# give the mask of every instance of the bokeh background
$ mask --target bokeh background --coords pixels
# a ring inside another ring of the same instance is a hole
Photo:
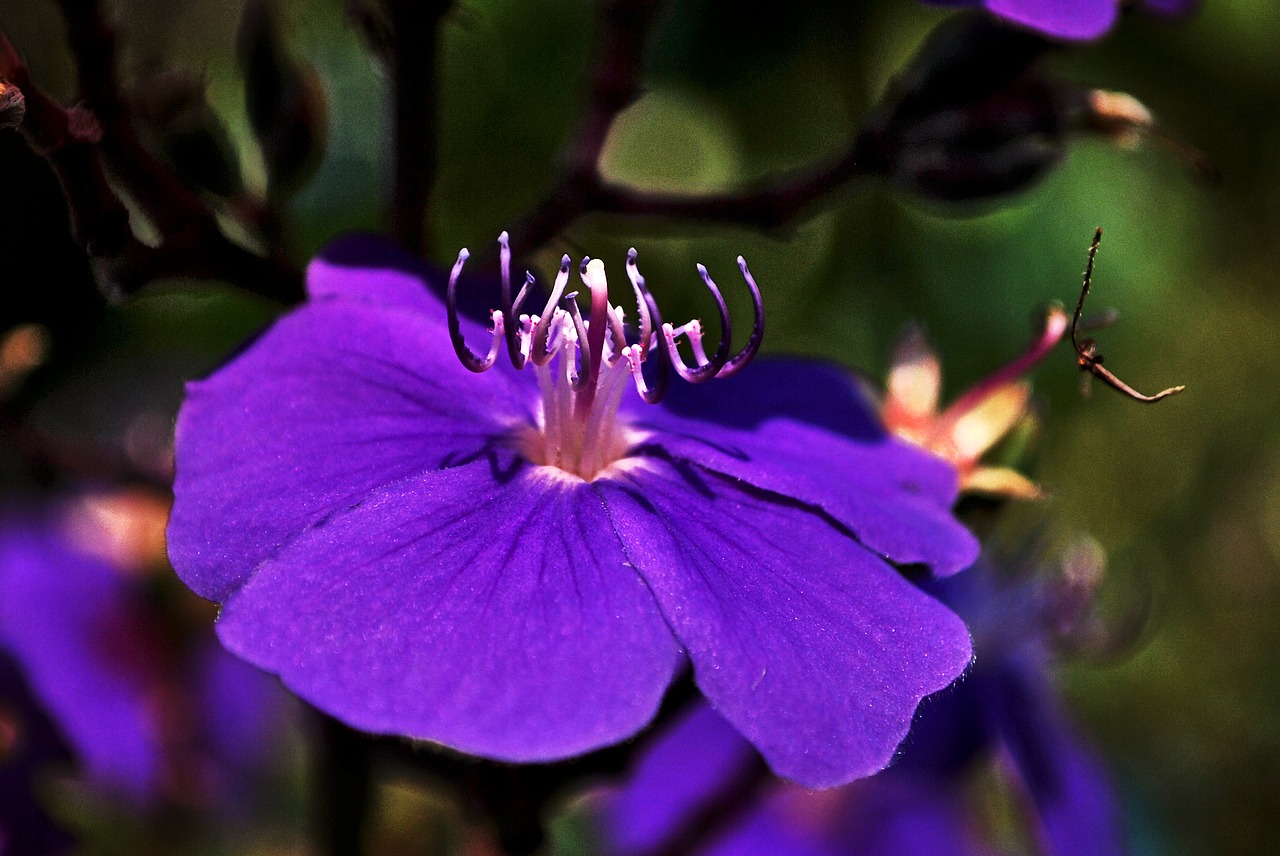
[[[1105,227],[1090,308],[1116,307],[1120,323],[1097,334],[1110,367],[1144,392],[1186,383],[1185,394],[1150,408],[1099,387],[1082,399],[1072,353],[1063,346],[1034,373],[1043,418],[1032,470],[1053,498],[1012,510],[1002,527],[1015,532],[1043,521],[1060,537],[1090,532],[1109,556],[1103,594],[1130,642],[1104,661],[1076,661],[1061,673],[1073,709],[1104,752],[1121,786],[1135,854],[1270,853],[1280,833],[1280,458],[1280,288],[1280,7],[1266,0],[1207,0],[1197,14],[1177,23],[1129,15],[1105,39],[1054,54],[1047,63],[1062,79],[1132,94],[1152,110],[1168,134],[1202,151],[1222,177],[1209,182],[1169,149],[1079,138],[1060,165],[1025,192],[974,205],[922,201],[880,179],[855,179],[794,224],[778,230],[592,215],[579,220],[533,260],[544,275],[561,252],[587,253],[618,265],[632,244],[669,318],[707,313],[693,263],[701,261],[731,283],[735,255],[744,254],[765,290],[769,326],[764,351],[822,356],[878,379],[884,375],[897,333],[911,319],[925,323],[942,356],[948,398],[1019,352],[1047,302],[1074,303],[1092,230]],[[603,154],[606,175],[643,188],[679,191],[720,191],[839,151],[930,30],[950,13],[908,0],[821,0],[746,7],[728,0],[677,0],[660,25],[641,98],[620,117]],[[71,240],[55,179],[11,131],[0,135],[0,243],[5,261],[0,327],[34,321],[49,331],[49,358],[21,392],[25,420],[95,478],[94,466],[140,444],[163,444],[186,378],[201,375],[280,310],[268,301],[211,283],[160,282],[126,304],[101,299],[89,264]],[[545,193],[584,96],[592,7],[584,0],[464,0],[453,11],[445,37],[439,172],[428,219],[429,257],[445,265],[461,246],[486,247]],[[299,265],[327,241],[350,230],[384,230],[390,173],[387,78],[333,1],[290,0],[279,5],[289,50],[313,64],[325,95],[327,143],[315,173],[287,205],[281,240]],[[141,81],[173,66],[200,75],[250,192],[265,182],[263,161],[250,138],[235,43],[242,5],[231,0],[121,0],[115,3],[125,80]],[[305,750],[285,751],[267,810],[241,820],[236,834],[183,831],[192,852],[304,851]],[[394,777],[384,786],[374,852],[465,852],[445,799]],[[0,0],[0,20],[46,90],[69,103],[75,79],[56,8],[45,0]],[[106,809],[74,804],[94,848],[128,853],[143,833]],[[4,442],[0,478],[30,479],[23,447]],[[747,308],[730,287],[735,315]]]

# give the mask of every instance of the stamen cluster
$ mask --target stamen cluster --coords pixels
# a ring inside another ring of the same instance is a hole
[[[744,348],[730,357],[732,331],[727,304],[703,264],[696,267],[717,307],[722,331],[714,353],[708,357],[702,339],[702,325],[696,318],[678,327],[663,322],[657,305],[638,269],[634,247],[627,254],[627,274],[636,299],[638,327],[629,338],[622,308],[609,302],[604,262],[584,256],[577,271],[591,298],[585,319],[575,291],[566,293],[572,271],[571,257],[564,255],[550,294],[540,315],[520,312],[536,281],[531,272],[513,301],[511,294],[511,252],[506,231],[499,235],[502,309],[491,311],[491,341],[488,353],[480,357],[465,342],[457,309],[457,284],[470,251],[462,248],[450,275],[447,296],[449,332],[457,357],[470,371],[483,372],[494,366],[504,338],[513,367],[520,370],[531,364],[539,380],[543,405],[537,430],[521,439],[526,458],[590,480],[625,454],[629,442],[616,417],[628,374],[642,399],[655,404],[665,395],[672,369],[686,382],[699,383],[737,373],[754,357],[763,339],[764,323],[761,294],[741,255],[737,262],[751,294],[754,311],[753,330]],[[693,354],[693,366],[686,363],[677,346],[683,336]],[[645,377],[643,366],[656,351],[656,371],[651,381]]]

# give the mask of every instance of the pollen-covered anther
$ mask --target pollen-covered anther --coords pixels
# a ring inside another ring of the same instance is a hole
[[[713,354],[707,355],[701,322],[696,319],[678,327],[665,323],[637,265],[635,248],[628,251],[627,272],[637,306],[637,326],[629,332],[625,326],[623,309],[610,303],[604,262],[586,257],[576,271],[585,289],[567,293],[573,265],[569,256],[564,255],[541,314],[519,314],[536,281],[530,272],[516,299],[511,300],[510,249],[506,232],[499,236],[503,309],[491,312],[490,347],[484,356],[474,353],[464,340],[457,308],[457,285],[469,251],[462,249],[450,275],[447,296],[450,335],[459,360],[471,371],[482,372],[492,367],[504,338],[513,366],[519,369],[531,363],[539,378],[543,401],[536,441],[522,440],[529,459],[590,479],[624,455],[628,444],[616,415],[628,377],[646,403],[657,403],[665,394],[671,369],[687,382],[700,383],[735,373],[748,363],[760,347],[764,330],[763,306],[758,288],[742,257],[737,260],[753,301],[753,328],[745,347],[730,357],[732,333],[727,302],[703,265],[697,269],[717,308],[722,331]],[[693,364],[686,362],[679,349],[681,340],[687,341]],[[655,365],[650,378],[645,377],[645,363]]]

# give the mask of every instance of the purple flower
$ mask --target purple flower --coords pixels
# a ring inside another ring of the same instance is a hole
[[[981,7],[995,15],[1053,38],[1076,41],[1085,41],[1099,38],[1111,29],[1118,17],[1121,0],[925,0],[934,5]],[[1198,5],[1199,0],[1139,0],[1138,5],[1146,11],[1163,16],[1175,16],[1188,13]]]
[[[278,728],[283,697],[265,676],[229,655],[211,639],[197,640],[177,652],[140,580],[101,556],[121,550],[84,513],[95,503],[70,501],[59,504],[35,502],[31,510],[0,514],[0,656],[10,658],[42,715],[46,716],[94,786],[139,806],[167,797],[186,802],[232,797],[244,779],[232,777],[262,763],[266,738]],[[137,521],[116,521],[118,529],[126,530]],[[251,766],[246,755],[257,752]]]
[[[136,609],[125,576],[104,561],[75,549],[60,532],[56,516],[43,509],[35,515],[8,515],[0,521],[0,649],[7,651],[22,668],[33,693],[53,719],[94,783],[139,800],[153,793],[160,774],[160,736],[149,711],[146,690],[155,663],[149,661],[151,647],[140,640]]]
[[[976,652],[975,665],[961,681],[925,700],[895,765],[878,776],[837,790],[815,793],[759,778],[753,749],[724,720],[703,705],[688,710],[644,754],[623,787],[605,798],[602,824],[613,854],[639,856],[667,852],[673,841],[696,844],[675,849],[704,856],[750,856],[780,853],[828,856],[980,856],[999,853],[985,838],[971,810],[969,787],[975,768],[1000,758],[1016,791],[1027,797],[1028,829],[1044,856],[1074,856],[1081,853],[1117,856],[1123,852],[1118,805],[1100,763],[1075,731],[1052,692],[1046,674],[1045,621],[1058,612],[1054,595],[1043,579],[1007,583],[985,559],[965,573],[930,585],[973,626]],[[743,780],[754,776],[761,783],[756,800],[742,799]]]
[[[21,670],[9,655],[0,650],[0,854],[7,856],[49,856],[69,850],[74,842],[48,815],[35,794],[36,781],[52,766],[70,766],[71,755],[55,726],[33,697]]]
[[[706,356],[696,324],[665,328],[631,255],[626,269],[638,299],[641,346],[627,343],[621,311],[607,302],[603,265],[593,261],[578,270],[590,300],[585,314],[565,292],[572,273],[566,257],[542,315],[520,315],[529,288],[512,301],[506,275],[488,356],[476,357],[462,341],[486,333],[446,308],[417,274],[382,247],[352,265],[351,244],[311,263],[308,304],[285,316],[210,379],[191,384],[177,424],[177,474],[168,548],[176,571],[198,594],[224,603],[216,629],[228,649],[280,677],[300,696],[356,728],[438,742],[469,753],[522,763],[563,758],[625,739],[646,725],[686,658],[704,695],[783,775],[816,787],[843,782],[885,766],[921,697],[953,681],[970,659],[968,632],[952,612],[908,583],[889,562],[928,564],[943,575],[969,563],[976,543],[948,513],[956,488],[953,469],[884,435],[846,378],[833,370],[796,363],[762,365],[705,388],[675,390],[662,408],[641,403],[661,396],[670,370],[697,381],[732,374],[744,366],[764,330],[756,291],[756,327],[746,352],[730,357],[727,336]],[[674,351],[682,337],[694,342],[692,365]],[[448,285],[452,307],[465,250]],[[727,326],[723,299],[704,272]],[[511,360],[496,360],[505,339]]]

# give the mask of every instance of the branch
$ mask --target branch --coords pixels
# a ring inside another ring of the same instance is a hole
[[[772,176],[742,191],[716,195],[691,195],[645,192],[619,185],[601,183],[589,196],[592,210],[634,216],[694,219],[740,224],[769,229],[781,227],[807,211],[831,191],[864,172],[859,165],[859,149],[856,145],[843,154],[827,163]]]
[[[216,220],[198,197],[185,188],[167,168],[155,159],[140,142],[134,132],[115,72],[115,34],[103,14],[99,0],[57,0],[65,19],[68,40],[75,62],[80,90],[85,106],[95,114],[102,126],[101,153],[110,168],[164,237],[196,227],[216,231]]]
[[[27,108],[20,128],[30,147],[49,162],[66,195],[75,239],[83,246],[110,289],[129,296],[155,280],[176,277],[220,279],[275,300],[294,303],[304,294],[302,273],[282,258],[263,258],[229,240],[221,231],[213,212],[143,147],[134,133],[114,75],[114,36],[93,0],[60,0],[86,103],[65,110],[35,84],[24,61],[4,33],[0,30],[0,77],[23,92]],[[130,228],[128,211],[107,178],[103,161],[161,232],[164,241],[156,248],[138,241]]]
[[[526,253],[543,245],[586,211],[595,209],[598,196],[605,190],[598,169],[598,161],[608,133],[617,115],[634,100],[638,93],[645,50],[664,0],[601,0],[592,47],[595,63],[590,72],[591,90],[588,104],[566,149],[567,155],[560,175],[551,192],[533,209],[533,213],[514,232],[512,243]]]
[[[438,90],[439,52],[444,19],[452,5],[452,0],[391,0],[390,9],[392,31],[390,58],[393,82],[395,163],[391,221],[393,237],[417,256],[424,253],[427,204],[435,180],[438,163]]]
[[[91,113],[76,106],[66,111],[36,85],[27,66],[4,32],[0,30],[0,77],[24,93],[26,110],[20,129],[32,149],[47,160],[61,185],[69,204],[72,228],[76,239],[93,255],[115,255],[132,239],[127,210],[109,185],[97,153],[101,130]]]
[[[360,856],[364,851],[363,845],[364,831],[374,808],[374,768],[371,739],[329,716],[316,711],[322,738],[317,755],[312,823],[318,852],[324,856]]]
[[[231,241],[218,231],[194,230],[170,236],[159,247],[150,247],[132,238],[119,256],[100,262],[112,287],[122,296],[134,295],[152,281],[174,278],[206,279],[227,282],[246,291],[287,304],[300,301],[305,293],[303,273],[286,260],[258,255]]]

